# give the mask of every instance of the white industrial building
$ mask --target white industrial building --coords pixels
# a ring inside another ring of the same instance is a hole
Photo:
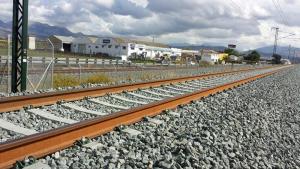
[[[100,37],[93,40],[89,37],[80,37],[73,40],[72,47],[72,52],[76,53],[91,54],[105,54],[110,56],[119,57],[126,61],[129,57],[136,58],[140,57],[152,59],[160,57],[166,55],[170,56],[174,55],[180,57],[181,55],[181,49],[170,48],[166,45],[159,43],[155,43],[128,39],[124,38],[104,37]]]
[[[71,50],[73,53],[90,54],[96,54],[96,47],[95,43],[97,40],[98,39],[94,37],[82,36],[83,37],[78,37],[74,39],[73,39],[72,43]]]
[[[48,38],[54,43],[54,45],[56,50],[63,51],[70,51],[74,53],[87,54],[93,55],[97,54],[106,55],[114,57],[121,57],[123,61],[131,57],[132,58],[147,58],[152,59],[159,58],[163,56],[174,57],[176,58],[181,57],[182,49],[172,48],[164,44],[151,42],[127,39],[127,38],[103,37],[98,37],[84,36],[75,38],[71,37],[66,37],[53,35]]]

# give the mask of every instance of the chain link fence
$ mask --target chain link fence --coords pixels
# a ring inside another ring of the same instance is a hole
[[[35,50],[29,50],[28,55],[28,72],[27,85],[27,89],[28,91],[32,91],[48,89],[53,88],[53,81],[54,75],[53,77],[55,61],[54,54],[54,47],[51,41],[49,40],[39,40],[37,41],[36,42],[36,46]]]
[[[54,59],[54,53],[53,46],[49,40],[43,41],[36,41],[36,50],[28,50],[28,58],[27,65],[28,63],[27,76],[27,91],[33,91],[53,88],[53,81]],[[11,92],[11,72],[12,46],[12,42],[10,34],[6,39],[1,39],[0,42],[0,95],[4,95]]]

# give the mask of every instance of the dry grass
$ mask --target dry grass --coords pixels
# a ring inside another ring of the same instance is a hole
[[[113,79],[112,79],[107,76],[103,74],[96,74],[89,76],[83,79],[82,79],[81,83],[79,77],[70,75],[54,75],[54,88],[65,87],[71,87],[78,86],[81,84],[108,84],[113,82]]]
[[[208,67],[213,66],[213,64],[207,61],[200,61],[199,65],[202,67]]]
[[[76,76],[68,75],[54,75],[54,88],[65,87],[79,86],[80,84],[79,80]]]
[[[106,75],[102,74],[96,74],[89,76],[89,77],[82,82],[82,83],[87,84],[85,83],[95,84],[99,83],[104,84],[108,84],[114,81],[112,80],[114,79],[112,79]]]
[[[149,81],[154,79],[154,75],[150,73],[145,72],[141,74],[140,80],[145,81]]]

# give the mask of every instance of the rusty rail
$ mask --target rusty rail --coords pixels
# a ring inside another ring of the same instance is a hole
[[[179,105],[190,103],[192,101],[232,88],[255,80],[259,78],[266,77],[281,70],[277,70],[271,72],[262,74],[241,80],[210,88],[179,96],[150,104],[106,116],[88,120],[46,132],[29,136],[16,140],[11,141],[6,143],[0,144],[0,168],[10,168],[18,160],[22,160],[28,156],[41,157],[46,155],[71,146],[75,141],[80,139],[83,137],[88,137],[90,138],[95,137],[113,130],[116,126],[131,124],[140,121],[147,116],[151,117],[161,113],[163,110],[175,108]]]
[[[35,107],[47,105],[54,104],[58,101],[73,101],[82,99],[88,96],[93,97],[97,97],[102,96],[108,93],[116,93],[124,91],[132,91],[141,88],[157,87],[166,84],[175,83],[198,79],[206,78],[216,76],[221,76],[229,74],[250,71],[255,70],[267,69],[271,67],[266,67],[264,68],[250,69],[246,69],[234,71],[221,72],[185,77],[162,80],[146,82],[129,84],[120,85],[105,87],[98,87],[82,89],[76,89],[67,91],[63,91],[44,93],[25,96],[21,96],[9,97],[0,99],[0,113],[17,110],[30,106]]]

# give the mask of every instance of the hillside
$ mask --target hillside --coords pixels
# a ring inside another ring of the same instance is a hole
[[[29,34],[32,35],[33,35],[39,38],[45,38],[52,35],[69,36],[73,36],[75,37],[83,35],[82,33],[74,33],[67,29],[67,28],[56,26],[52,26],[50,25],[37,22],[32,22],[34,23],[29,24]],[[5,38],[6,38],[9,33],[10,35],[12,24],[11,22],[4,22],[0,20],[0,37]]]
[[[195,45],[184,43],[175,43],[173,44],[169,44],[171,47],[183,49],[195,50],[199,50],[197,51],[204,49],[206,49],[218,51],[223,51],[227,48],[223,46],[204,45]]]

